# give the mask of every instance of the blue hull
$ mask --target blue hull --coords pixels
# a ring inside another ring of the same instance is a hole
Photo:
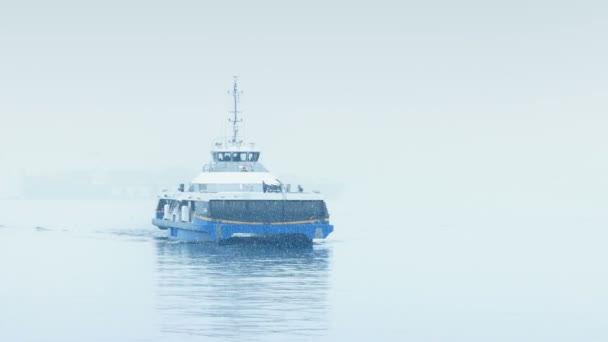
[[[201,219],[196,217],[192,223],[166,220],[160,219],[153,219],[152,223],[162,229],[168,229],[170,238],[184,241],[195,242],[213,241],[220,243],[233,237],[234,234],[251,234],[256,236],[305,238],[310,241],[314,239],[325,239],[333,230],[333,226],[326,222],[315,222],[280,224],[250,224],[219,222],[215,222]]]

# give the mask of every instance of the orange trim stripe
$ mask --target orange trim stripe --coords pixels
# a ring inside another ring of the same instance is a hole
[[[328,218],[321,220],[304,220],[300,221],[278,222],[270,222],[272,223],[257,222],[235,221],[231,220],[213,219],[209,217],[202,216],[196,215],[195,217],[206,221],[213,222],[226,223],[241,224],[262,225],[266,224],[275,225],[291,225],[296,224],[315,223],[320,221],[327,222],[330,220]]]

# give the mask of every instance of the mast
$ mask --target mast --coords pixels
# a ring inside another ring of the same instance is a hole
[[[238,123],[243,121],[237,117],[240,112],[238,110],[238,104],[240,95],[237,84],[238,77],[234,75],[233,86],[233,90],[228,93],[233,96],[233,110],[230,112],[233,114],[233,118],[228,120],[233,123],[233,131],[232,138],[230,141],[234,144],[238,143],[238,132],[239,130]]]

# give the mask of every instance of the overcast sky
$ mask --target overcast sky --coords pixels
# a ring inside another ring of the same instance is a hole
[[[416,201],[469,198],[474,204],[510,194],[532,204],[553,198],[555,206],[605,207],[608,187],[607,126],[608,100],[608,10],[604,2],[574,1],[304,1],[5,1],[0,3],[0,176],[5,187],[20,169],[33,174],[75,169],[117,169],[180,168],[197,170],[208,161],[210,143],[225,125],[231,101],[226,93],[235,74],[241,78],[244,135],[263,149],[263,162],[278,174],[300,174],[308,178],[336,180],[353,189],[359,186],[386,196],[388,187],[419,195]]]

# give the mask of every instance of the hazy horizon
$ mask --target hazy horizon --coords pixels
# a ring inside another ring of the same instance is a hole
[[[595,186],[607,190],[605,150],[607,49],[601,42],[607,32],[606,7],[585,1],[571,7],[553,2],[513,2],[499,6],[482,2],[416,4],[385,2],[341,4],[320,2],[297,6],[274,2],[217,4],[213,6],[192,2],[103,2],[82,4],[76,1],[7,3],[2,6],[0,32],[3,45],[0,67],[1,158],[3,178],[23,169],[34,172],[86,169],[199,168],[208,160],[210,141],[222,133],[231,106],[228,94],[234,74],[241,78],[244,138],[256,142],[264,152],[263,160],[273,171],[355,181],[374,172],[383,177],[408,170],[417,173],[409,176],[433,175],[473,181],[488,174],[513,177],[525,183],[553,182],[566,187],[595,178]]]

